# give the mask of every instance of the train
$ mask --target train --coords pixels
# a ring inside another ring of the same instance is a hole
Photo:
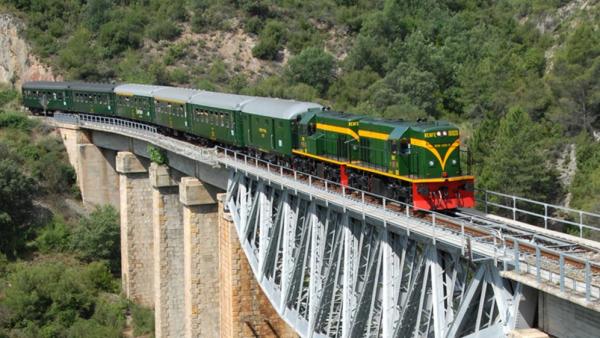
[[[266,97],[260,97],[165,86],[126,83],[120,84],[36,81],[23,83],[22,88],[22,104],[34,114],[51,114],[55,112],[92,114],[132,120],[157,126],[161,132],[209,146],[218,145],[238,150],[259,158],[339,183],[344,186],[359,189],[411,204],[417,209],[442,211],[474,207],[474,176],[469,175],[467,159],[461,159],[460,131],[454,124],[442,121],[408,121],[383,119],[334,111],[317,103]]]

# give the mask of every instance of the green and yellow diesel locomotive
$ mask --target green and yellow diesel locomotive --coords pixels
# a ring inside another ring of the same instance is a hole
[[[155,125],[163,132],[188,138],[207,144],[217,144],[245,151],[249,154],[353,187],[411,203],[418,208],[426,210],[443,210],[474,206],[474,177],[462,173],[459,130],[452,124],[445,122],[409,122],[379,119],[331,111],[315,103],[280,99],[229,94],[173,87],[131,84],[118,85],[74,82],[29,82],[22,85],[23,104],[35,114],[56,112],[96,114],[139,121]]]

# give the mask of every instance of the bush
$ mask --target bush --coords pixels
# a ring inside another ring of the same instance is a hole
[[[151,145],[148,145],[147,150],[148,153],[151,161],[160,165],[164,165],[168,164],[168,159],[164,150]]]
[[[147,33],[148,37],[153,40],[157,42],[161,40],[172,40],[178,37],[181,33],[181,29],[170,20],[162,19],[164,20],[156,20],[153,25],[148,28]]]
[[[304,50],[297,56],[291,59],[288,64],[287,74],[291,81],[295,83],[304,83],[312,86],[316,88],[322,93],[326,91],[334,77],[334,73],[335,61],[332,55],[319,48],[308,48]]]
[[[136,337],[148,334],[154,332],[154,326],[155,328],[154,319],[154,315],[152,310],[143,307],[134,303],[130,303],[130,308],[131,314],[133,321],[134,330],[134,334]]]
[[[29,177],[24,175],[21,169],[14,161],[7,159],[2,159],[0,165],[0,252],[10,257],[15,257],[19,251],[23,249],[30,233],[30,229],[27,226],[31,219],[32,201],[32,197],[35,190],[35,182]]]
[[[56,216],[55,215],[50,224],[47,224],[39,233],[35,241],[37,249],[44,253],[55,252],[63,252],[70,249],[71,239],[71,232],[67,225],[63,220]]]
[[[253,56],[265,60],[274,60],[278,58],[280,50],[283,50],[283,45],[286,39],[286,30],[284,24],[274,20],[270,20],[261,31],[258,44],[252,49]]]
[[[9,88],[5,90],[0,90],[0,108],[5,106],[9,103],[14,100],[18,97],[18,92],[13,88]]]
[[[72,236],[72,248],[77,251],[82,260],[89,261],[105,260],[109,263],[111,271],[115,273],[120,272],[120,228],[118,214],[112,206],[108,206],[99,207],[90,214],[89,218],[83,218],[75,229]]]
[[[0,301],[0,307],[6,310],[6,317],[3,326],[11,331],[11,336],[41,337],[119,337],[124,326],[126,303],[115,296],[104,295],[106,288],[96,280],[113,279],[105,266],[96,262],[87,266],[70,263],[53,262],[40,263],[24,263],[14,264],[8,279],[10,287],[4,288],[4,296]]]
[[[253,56],[260,59],[267,60],[274,60],[278,59],[280,50],[282,49],[282,45],[278,43],[271,39],[261,39],[256,46],[253,47],[252,52]]]
[[[36,123],[31,120],[25,115],[21,113],[10,112],[6,112],[0,111],[0,128],[11,128],[18,129],[24,131],[30,131],[35,124]]]

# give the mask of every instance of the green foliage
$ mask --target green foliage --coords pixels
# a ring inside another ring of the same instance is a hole
[[[280,51],[282,50],[286,39],[286,31],[285,27],[281,22],[273,20],[269,20],[265,26],[261,31],[259,35],[259,42],[252,50],[253,56],[266,60],[276,60],[279,56]]]
[[[287,73],[291,81],[295,83],[304,83],[312,86],[322,93],[326,91],[333,79],[335,63],[334,57],[323,50],[319,48],[310,47],[304,50],[297,56],[290,60],[288,66]]]
[[[147,150],[148,153],[151,161],[160,165],[163,165],[168,164],[168,159],[165,151],[164,150],[154,146],[150,145],[148,145]]]
[[[18,92],[13,88],[7,88],[6,90],[2,90],[2,88],[0,88],[0,108],[4,107],[5,106],[12,101],[13,101],[18,98]]]
[[[595,212],[600,212],[600,143],[592,139],[588,134],[584,132],[577,137],[576,142],[576,147],[577,169],[569,190],[572,194],[571,207],[578,208]]]
[[[88,218],[82,218],[79,224],[74,230],[72,237],[72,248],[77,251],[79,256],[85,261],[92,262],[90,261],[104,260],[108,261],[111,271],[116,272],[120,271],[120,230],[118,214],[116,210],[111,206],[98,207]]]
[[[499,121],[495,135],[483,136],[484,132],[480,132],[479,138],[484,139],[489,149],[483,160],[483,166],[479,169],[478,184],[486,189],[503,192],[520,196],[528,196],[533,199],[553,202],[553,197],[560,196],[561,190],[556,170],[552,168],[548,160],[548,153],[543,136],[548,134],[543,125],[537,124],[531,120],[528,114],[519,109],[512,109],[506,116]],[[484,126],[485,130],[490,130],[490,124]]]
[[[149,27],[147,33],[150,38],[155,41],[166,40],[171,40],[177,38],[181,33],[181,29],[170,20],[157,20]]]
[[[59,252],[65,252],[69,250],[71,246],[71,231],[65,222],[57,216],[54,216],[51,222],[41,229],[35,241],[36,246],[42,253]]]
[[[130,48],[140,48],[142,41],[144,28],[147,20],[147,17],[141,11],[137,11],[133,9],[122,9],[112,12],[113,18],[111,21],[101,26],[98,36],[98,42],[104,47],[102,49],[106,56],[113,57]]]
[[[109,332],[114,334],[122,330],[124,323],[124,303],[120,301],[110,301],[99,295],[104,292],[113,290],[104,288],[91,278],[98,278],[98,273],[90,273],[94,270],[98,271],[97,263],[86,265],[67,264],[60,262],[46,262],[42,264],[20,263],[13,267],[14,271],[7,276],[10,287],[5,289],[4,297],[0,301],[0,307],[6,311],[7,316],[4,320],[4,326],[11,331],[10,336],[16,335],[30,337],[86,337],[96,333],[82,331],[82,326],[104,333]],[[103,278],[111,278],[108,269],[104,267]]]
[[[134,327],[134,336],[140,336],[154,332],[154,326],[155,328],[154,319],[154,315],[152,310],[143,307],[134,303],[130,303],[130,309]]]
[[[32,197],[35,191],[35,184],[34,180],[23,174],[17,163],[9,159],[2,159],[0,165],[0,252],[9,257],[15,257],[20,249],[22,250],[28,237],[29,233],[30,214],[33,208],[32,201]]]
[[[35,124],[32,120],[28,119],[27,116],[21,113],[10,112],[6,112],[0,111],[0,128],[8,128],[17,129],[23,131],[30,131]]]
[[[566,127],[567,130],[573,134],[585,130],[590,133],[594,128],[600,127],[600,121],[598,111],[600,111],[600,28],[584,24],[570,35],[566,43],[565,49],[558,55],[552,73],[548,79],[557,103],[554,111],[553,118]]]

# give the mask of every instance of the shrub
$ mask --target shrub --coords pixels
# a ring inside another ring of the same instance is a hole
[[[154,332],[154,315],[152,310],[143,307],[134,303],[130,303],[130,308],[132,319],[133,319],[134,333],[135,336],[140,336],[148,334]]]
[[[8,89],[0,91],[0,108],[6,105],[17,98],[18,97],[18,93],[15,89],[11,88],[8,88]]]
[[[36,246],[42,253],[55,252],[62,252],[67,250],[70,248],[71,236],[71,231],[63,220],[55,216],[52,220],[50,224],[48,224],[40,231],[38,236],[35,241]]]
[[[93,261],[102,260],[108,261],[111,269],[115,273],[120,271],[120,229],[118,213],[112,206],[108,205],[96,208],[88,218],[83,218],[75,229],[72,236],[72,248],[77,251],[81,259],[89,262]]]
[[[274,20],[270,20],[261,31],[258,44],[252,49],[253,56],[265,60],[273,60],[277,59],[280,51],[281,50],[286,39],[286,30],[284,24]]]
[[[181,29],[170,20],[165,19],[161,20],[156,20],[153,25],[148,28],[147,32],[147,36],[151,39],[157,42],[161,40],[171,40],[177,38],[181,33]]]
[[[151,161],[160,165],[163,165],[168,164],[168,159],[164,150],[161,149],[151,145],[148,145],[147,150],[148,153]]]
[[[326,91],[334,76],[334,71],[335,61],[332,55],[319,48],[308,48],[304,50],[297,56],[291,59],[288,64],[287,74],[291,81],[295,83],[304,83],[312,86],[316,88],[322,93]]]
[[[29,131],[35,124],[34,122],[27,118],[27,116],[21,113],[10,112],[6,112],[0,111],[0,128],[12,128],[21,130],[25,131]]]

